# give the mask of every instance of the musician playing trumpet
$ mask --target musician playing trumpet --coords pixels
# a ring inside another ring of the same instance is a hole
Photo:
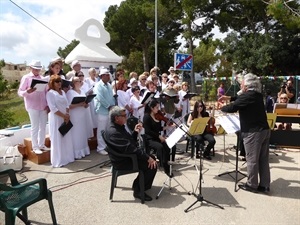
[[[212,159],[210,155],[211,150],[214,146],[216,142],[213,134],[208,131],[208,129],[204,129],[206,130],[202,133],[204,134],[196,135],[194,136],[196,143],[196,158],[200,158],[200,143],[206,140],[207,142],[208,140],[208,144],[205,149],[203,153],[203,157],[208,160],[210,160]],[[203,101],[202,100],[200,101],[196,101],[194,105],[194,108],[192,112],[189,116],[187,121],[187,125],[190,127],[194,119],[204,117],[209,117],[209,113],[207,112],[206,111],[206,107]]]

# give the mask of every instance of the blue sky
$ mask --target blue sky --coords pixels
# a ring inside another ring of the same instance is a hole
[[[76,29],[80,27],[85,21],[92,18],[97,20],[102,24],[106,12],[110,5],[119,5],[123,0],[34,0],[11,0],[64,38],[62,38],[52,32],[24,12],[9,0],[0,0],[0,59],[4,59],[5,61],[17,64],[26,62],[28,64],[33,60],[40,60],[45,67],[47,67],[51,59],[57,56],[57,51],[59,47],[63,48],[68,44],[67,40],[71,42],[75,38],[74,34]],[[217,28],[212,31],[215,33],[215,38],[222,38],[226,34],[220,34]],[[95,30],[93,35],[98,36]]]
[[[30,63],[32,59],[40,60],[44,66],[48,65],[50,60],[57,56],[57,51],[59,47],[63,48],[69,43],[65,40],[71,41],[75,39],[74,32],[78,28],[87,20],[92,18],[97,20],[102,23],[105,16],[105,11],[112,5],[119,5],[122,0],[74,0],[70,1],[56,0],[12,0],[18,5],[46,25],[64,38],[62,38],[53,33],[28,15],[20,9],[9,0],[0,0],[0,59],[4,59],[6,62],[19,63]]]

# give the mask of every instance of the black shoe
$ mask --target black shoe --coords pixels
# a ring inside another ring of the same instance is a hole
[[[270,192],[270,188],[268,187],[258,186],[257,191],[260,192],[265,193],[269,193]]]
[[[206,151],[204,151],[203,156],[204,158],[208,160],[212,160],[211,155],[210,157],[210,152]]]
[[[257,193],[257,189],[251,187],[246,183],[244,184],[239,184],[238,187],[243,190],[255,193]]]
[[[144,194],[144,200],[147,201],[152,201],[152,197],[148,195],[145,193]],[[135,198],[141,199],[140,192],[134,192],[133,195]]]
[[[200,154],[196,154],[196,159],[200,159]]]
[[[206,154],[203,156],[203,157],[208,160],[212,160],[211,156]]]

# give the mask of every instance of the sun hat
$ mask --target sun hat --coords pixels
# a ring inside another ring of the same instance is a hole
[[[171,72],[169,71],[174,71],[174,67],[171,66],[168,71]]]
[[[131,78],[129,82],[128,86],[131,87],[133,83],[137,83],[138,82],[135,78]]]
[[[78,64],[80,65],[80,62],[78,60],[74,60],[73,62],[72,60],[71,68],[73,69],[75,65],[79,65]]]
[[[34,69],[38,69],[41,70],[42,68],[41,62],[37,60],[32,60],[32,61],[29,65],[30,67]]]
[[[101,68],[99,74],[99,76],[106,74],[110,74],[109,70],[106,68]]]

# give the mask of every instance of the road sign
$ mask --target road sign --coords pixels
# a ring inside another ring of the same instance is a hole
[[[185,54],[175,53],[174,58],[174,64],[175,70],[191,71],[192,70],[193,62],[193,56],[190,54]]]

